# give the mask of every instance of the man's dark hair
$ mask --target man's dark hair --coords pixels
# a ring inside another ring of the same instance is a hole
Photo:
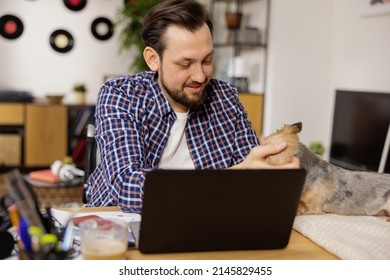
[[[162,54],[166,47],[166,43],[164,39],[164,36],[169,25],[175,25],[186,29],[193,32],[198,30],[206,23],[212,33],[213,26],[207,10],[198,2],[191,0],[169,0],[158,4],[151,9],[149,11],[145,17],[141,34],[145,45],[153,48],[159,55],[162,59]]]

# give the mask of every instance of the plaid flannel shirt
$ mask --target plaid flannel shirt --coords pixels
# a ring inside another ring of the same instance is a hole
[[[130,76],[123,76],[105,83],[99,92],[95,115],[96,132],[95,136],[100,152],[101,161],[88,180],[87,198],[89,206],[109,206],[116,205],[124,212],[133,212],[140,213],[142,209],[143,186],[146,172],[159,168],[159,163],[170,134],[170,130],[176,119],[176,115],[158,84],[156,72],[149,71]],[[196,169],[221,169],[233,166],[243,161],[248,154],[252,147],[259,145],[258,139],[248,119],[247,114],[238,98],[237,90],[227,83],[213,79],[206,88],[207,94],[205,102],[198,110],[189,112],[186,130],[186,134],[189,151]]]

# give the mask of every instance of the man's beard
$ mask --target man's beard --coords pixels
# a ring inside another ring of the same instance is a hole
[[[190,110],[194,110],[198,109],[201,105],[203,105],[206,98],[206,90],[204,89],[196,99],[192,99],[187,96],[183,90],[173,90],[169,89],[164,80],[163,74],[161,70],[161,75],[160,79],[161,81],[161,85],[164,91],[176,102],[190,109]],[[199,86],[202,84],[197,83],[192,83],[191,85]]]

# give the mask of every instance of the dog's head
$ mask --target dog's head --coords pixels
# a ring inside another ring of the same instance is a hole
[[[291,125],[285,125],[280,129],[270,135],[266,137],[261,139],[261,144],[263,145],[282,142],[283,141],[287,142],[287,148],[281,152],[277,154],[268,156],[267,159],[268,163],[272,165],[282,165],[291,162],[293,157],[296,155],[299,145],[299,139],[297,134],[302,130],[302,123],[298,122]]]

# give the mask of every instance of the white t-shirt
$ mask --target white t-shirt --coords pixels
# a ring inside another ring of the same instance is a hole
[[[188,116],[188,112],[186,113],[180,113],[176,112],[177,118],[171,130],[167,145],[164,150],[160,161],[159,168],[164,169],[195,169],[187,144],[187,141],[185,131]]]

